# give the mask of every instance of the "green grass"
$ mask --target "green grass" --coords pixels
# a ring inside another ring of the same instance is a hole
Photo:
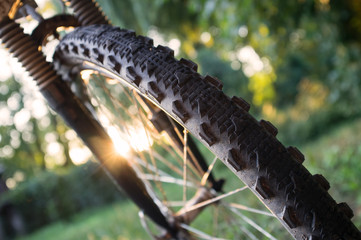
[[[130,202],[123,202],[100,208],[86,211],[75,216],[68,222],[60,221],[43,228],[26,237],[20,238],[17,240],[38,240],[42,239],[63,240],[110,240],[117,239],[115,240],[132,239],[148,239],[149,237],[142,227],[139,220],[136,207]]]

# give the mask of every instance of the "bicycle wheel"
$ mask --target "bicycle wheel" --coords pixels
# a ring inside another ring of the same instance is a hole
[[[197,65],[185,59],[175,60],[171,49],[162,46],[154,47],[151,39],[141,36],[136,36],[134,32],[117,28],[107,25],[95,25],[79,28],[62,39],[54,54],[55,67],[65,80],[73,81],[73,75],[82,71],[83,81],[72,83],[87,104],[92,105],[100,120],[118,142],[118,146],[126,146],[117,133],[122,127],[127,136],[136,131],[142,132],[140,139],[145,139],[145,144],[134,146],[138,153],[132,160],[138,173],[147,185],[161,198],[164,205],[173,211],[179,219],[182,215],[177,207],[172,207],[175,203],[172,197],[178,196],[181,200],[176,203],[184,205],[188,195],[195,193],[200,186],[208,188],[204,180],[208,178],[203,168],[191,163],[184,167],[183,162],[193,153],[187,148],[188,132],[211,152],[227,167],[226,183],[223,189],[227,194],[229,182],[235,183],[231,176],[235,176],[244,183],[244,188],[239,182],[229,203],[222,199],[224,195],[210,190],[211,196],[207,198],[219,203],[211,205],[216,209],[198,223],[201,232],[188,225],[190,221],[183,219],[183,227],[193,234],[201,238],[209,238],[215,234],[214,230],[208,231],[202,222],[215,215],[228,215],[222,220],[213,222],[222,238],[276,239],[257,224],[255,214],[263,218],[269,215],[262,210],[255,210],[256,203],[245,193],[245,189],[256,196],[272,213],[295,239],[361,239],[360,233],[351,221],[352,211],[345,203],[337,204],[328,193],[329,183],[320,175],[311,175],[302,164],[304,157],[296,148],[283,146],[276,138],[277,130],[272,124],[265,120],[257,121],[248,113],[249,105],[242,99],[237,97],[229,98],[221,91],[222,85],[218,80],[209,76],[202,76],[196,72]],[[149,117],[160,113],[159,109],[177,122],[172,126],[176,129],[178,124],[186,129],[186,133],[176,130],[185,147],[183,152],[172,147],[177,143],[167,140],[156,128],[160,123],[150,124]],[[86,68],[101,75],[89,81]],[[172,190],[174,184],[182,183],[181,190]],[[249,200],[251,205],[246,207],[239,199]],[[212,169],[214,164],[210,163],[212,174],[217,175],[216,169]],[[229,234],[228,229],[236,229],[236,233]],[[219,164],[221,174],[225,173],[225,169]],[[171,182],[172,186],[163,186],[166,181]],[[119,80],[122,91],[116,89]],[[179,177],[170,177],[169,172],[174,173]],[[146,151],[151,145],[155,150]],[[190,210],[179,210],[184,212],[191,212],[194,208]],[[235,220],[238,216],[243,221]],[[280,234],[277,229],[274,234]],[[192,192],[191,187],[197,188]],[[272,226],[267,219],[267,224]]]

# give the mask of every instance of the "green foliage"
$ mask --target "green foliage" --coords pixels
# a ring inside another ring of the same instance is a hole
[[[209,52],[217,52],[216,56],[226,63],[233,60],[228,55],[236,54],[241,47],[249,45],[255,49],[259,56],[268,58],[273,69],[275,80],[268,88],[276,91],[270,99],[269,90],[261,91],[255,86],[248,91],[239,91],[238,94],[249,98],[250,92],[259,96],[253,97],[255,105],[261,105],[271,100],[277,108],[286,108],[294,104],[298,93],[298,85],[302,79],[309,79],[320,82],[331,91],[327,102],[334,105],[342,117],[354,115],[360,112],[357,107],[361,101],[359,95],[361,85],[358,76],[361,69],[357,63],[360,62],[360,44],[355,44],[361,31],[361,19],[357,13],[357,9],[361,8],[357,1],[342,2],[336,1],[315,1],[311,0],[286,2],[282,1],[214,1],[210,0],[196,1],[156,0],[158,1],[114,1],[100,2],[104,9],[115,22],[119,21],[123,27],[134,28],[140,33],[146,34],[151,26],[156,26],[166,37],[175,36],[181,40],[185,56],[195,57],[191,45],[199,53],[197,60],[213,66],[209,61],[205,62],[202,56],[204,51],[200,40],[201,32],[210,32],[212,39]],[[224,83],[226,89],[241,89],[245,76],[239,76],[236,80],[228,67],[224,67],[222,75],[218,69],[217,74]],[[240,37],[239,32],[240,26],[245,26],[248,33],[244,37]],[[212,68],[202,64],[203,72],[212,72]],[[267,96],[260,95],[263,91]]]
[[[345,196],[349,198],[352,193],[358,190],[361,182],[358,180],[359,172],[361,171],[361,167],[358,160],[361,158],[361,146],[355,147],[346,147],[343,149],[337,146],[333,147],[330,147],[329,151],[325,153],[325,167],[331,169],[336,169],[340,172],[335,176],[334,182],[337,185],[333,187],[340,189],[338,196]],[[356,200],[357,205],[361,204],[361,196],[358,196]],[[341,187],[340,183],[345,183],[345,182],[349,184]]]
[[[302,79],[303,79],[309,74],[309,70],[310,66],[304,59],[304,57],[297,53],[291,53],[290,55],[286,56],[285,63],[278,68],[276,75],[279,77],[275,83],[276,92],[281,93],[276,100],[276,105],[282,107],[288,106],[295,103],[295,97],[298,93],[298,86]]]
[[[241,70],[233,70],[231,67],[230,62],[228,62],[219,57],[216,53],[208,48],[199,48],[197,59],[200,66],[200,70],[203,74],[207,74],[218,78],[223,80],[222,83],[226,86],[225,90],[228,96],[237,96],[241,95],[247,99],[247,95],[251,97],[247,89],[248,79]]]
[[[127,201],[125,202],[117,203],[94,209],[86,210],[83,212],[74,216],[68,221],[59,221],[29,235],[18,239],[19,240],[36,240],[41,239],[64,240],[77,240],[81,239],[96,240],[117,239],[121,240],[130,239],[148,239],[149,237],[142,227],[137,213],[138,211],[133,203]]]
[[[64,171],[57,173],[48,171],[42,173],[38,176],[21,184],[13,190],[5,193],[0,200],[0,203],[8,202],[14,205],[21,214],[25,221],[26,227],[28,231],[32,231],[49,223],[59,220],[68,220],[71,216],[80,211],[96,206],[100,206],[113,201],[121,199],[122,196],[108,177],[98,165],[94,163],[89,163],[80,167],[76,167],[68,171]]]
[[[333,15],[336,21],[335,21],[338,25],[341,32],[341,36],[343,41],[349,42],[353,42],[355,41],[360,43],[361,39],[361,18],[360,14],[361,9],[361,5],[360,1],[356,0],[350,0],[348,1],[330,1],[330,3]]]
[[[284,123],[279,126],[280,135],[279,138],[287,145],[291,144],[294,145],[302,144],[311,141],[324,134],[326,134],[334,127],[346,120],[351,120],[351,117],[346,117],[335,110],[329,106],[309,115],[309,112],[299,113],[308,116],[306,119],[295,120],[289,119]]]
[[[20,84],[20,80],[13,77],[7,80],[1,81],[0,109],[2,117],[0,121],[0,164],[5,167],[5,178],[10,177],[17,171],[23,172],[29,179],[36,173],[46,168],[53,168],[59,166],[67,166],[72,165],[68,151],[68,140],[63,136],[67,129],[62,121],[57,121],[59,120],[49,109],[45,104],[39,94],[34,91],[35,83],[26,81]],[[47,156],[47,148],[52,143],[63,146],[56,155],[56,160],[60,160],[56,165],[53,156]],[[44,141],[49,135],[51,138]],[[51,160],[47,162],[46,159]]]

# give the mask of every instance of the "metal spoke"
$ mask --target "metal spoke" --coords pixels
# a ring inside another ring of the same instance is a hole
[[[277,240],[276,238],[266,231],[260,226],[257,224],[252,220],[241,213],[235,208],[232,208],[231,206],[230,210],[241,218],[250,225],[261,233],[268,238],[272,240]]]
[[[157,238],[153,235],[146,222],[145,216],[143,211],[139,211],[138,214],[138,215],[140,219],[141,224],[143,228],[148,234],[150,236],[154,239],[155,239]]]
[[[187,152],[191,158],[193,163],[194,164],[190,164],[189,167],[191,169],[198,175],[202,175],[204,171],[202,169],[198,162],[198,161],[189,147],[185,144],[181,134],[173,121],[170,121],[173,127],[173,128],[180,140],[183,140],[182,142],[184,146],[187,146]]]
[[[258,240],[258,238],[256,236],[243,226],[240,226],[241,231],[245,233],[245,236],[246,234],[248,238],[252,240]]]
[[[207,171],[204,174],[201,181],[201,186],[205,186],[205,185],[207,182],[209,176],[214,167],[216,162],[218,158],[216,157],[215,157],[212,162],[209,166]]]
[[[253,208],[248,207],[244,205],[233,203],[229,203],[231,204],[227,204],[231,207],[246,211],[255,213],[268,216],[275,217],[272,213],[260,210]]]
[[[161,155],[156,152],[153,152],[156,158],[162,163],[167,166],[170,170],[174,171],[175,174],[176,172],[179,176],[183,176],[181,175],[183,174],[181,169],[176,166],[166,159]]]
[[[223,238],[217,238],[209,235],[197,229],[185,224],[181,223],[180,226],[188,231],[193,233],[197,235],[197,237],[199,237],[206,240],[227,240]]]
[[[179,165],[180,172],[181,172],[180,176],[183,176],[183,172],[182,168],[183,164],[183,155],[179,149],[177,147],[171,148],[166,144],[162,144],[162,146],[166,151],[172,155],[173,159],[175,159]],[[193,178],[191,179],[195,182],[199,182],[199,177],[197,173],[197,172],[192,164],[188,164],[188,168],[192,171],[188,171],[188,175],[187,173],[188,178]]]
[[[188,187],[197,188],[197,186],[191,182],[187,181],[188,182],[184,182],[183,179],[180,179],[174,178],[170,176],[160,176],[154,177],[154,175],[148,174],[144,174],[142,178],[145,179],[150,180],[157,181],[165,183],[171,183],[176,184],[182,186],[186,185]],[[186,202],[185,200],[184,202]]]
[[[160,176],[161,175],[169,177],[172,177],[169,174],[163,171],[158,169],[158,170],[152,165],[148,164],[141,159],[142,158],[134,157],[134,159],[136,162],[138,164],[144,167],[149,168],[147,169],[155,173],[157,170]],[[149,175],[151,175],[150,173]]]
[[[231,191],[227,193],[223,194],[211,199],[202,202],[192,206],[186,209],[184,209],[178,212],[177,215],[180,215],[194,210],[205,206],[213,203],[230,196],[242,191],[243,191],[249,187],[245,186],[244,187]]]
[[[187,186],[187,153],[187,131],[188,130],[184,129],[184,143],[183,160],[183,201],[186,201],[187,197],[187,192],[186,194],[187,188],[186,188]]]
[[[137,94],[134,89],[133,92],[133,98],[132,96],[133,104],[137,107],[138,113],[139,115],[145,131],[148,143],[149,144],[150,144],[150,140],[149,127],[145,127],[147,126],[144,114],[143,114],[140,109],[141,105],[140,107],[137,100],[136,102],[135,95]],[[155,168],[155,178],[159,178],[160,177],[159,174],[157,164],[152,153],[152,148],[149,148],[149,154],[152,163]],[[164,201],[166,202],[167,200],[166,194],[160,181],[155,181],[158,188],[162,195]]]
[[[215,206],[213,210],[213,235],[215,236],[217,235],[218,227],[218,223],[219,211],[219,207],[217,206]]]

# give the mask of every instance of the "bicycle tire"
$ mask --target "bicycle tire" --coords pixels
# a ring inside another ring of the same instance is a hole
[[[295,239],[306,239],[310,240],[321,239],[361,239],[361,234],[351,221],[353,214],[349,206],[345,203],[338,204],[328,193],[329,184],[323,176],[317,174],[313,176],[302,164],[304,157],[296,147],[285,147],[276,138],[277,130],[272,124],[264,120],[258,121],[248,113],[249,105],[243,99],[236,97],[230,98],[221,91],[222,85],[218,79],[208,76],[201,76],[197,71],[197,65],[189,60],[176,60],[171,49],[161,46],[154,47],[152,39],[137,35],[132,31],[122,29],[108,25],[94,25],[78,28],[65,36],[59,44],[54,54],[54,63],[55,67],[65,80],[70,80],[73,67],[78,65],[85,61],[90,62],[119,76],[124,79],[144,96],[150,99],[165,112],[188,130],[213,152],[238,178],[242,180],[279,220]]]

